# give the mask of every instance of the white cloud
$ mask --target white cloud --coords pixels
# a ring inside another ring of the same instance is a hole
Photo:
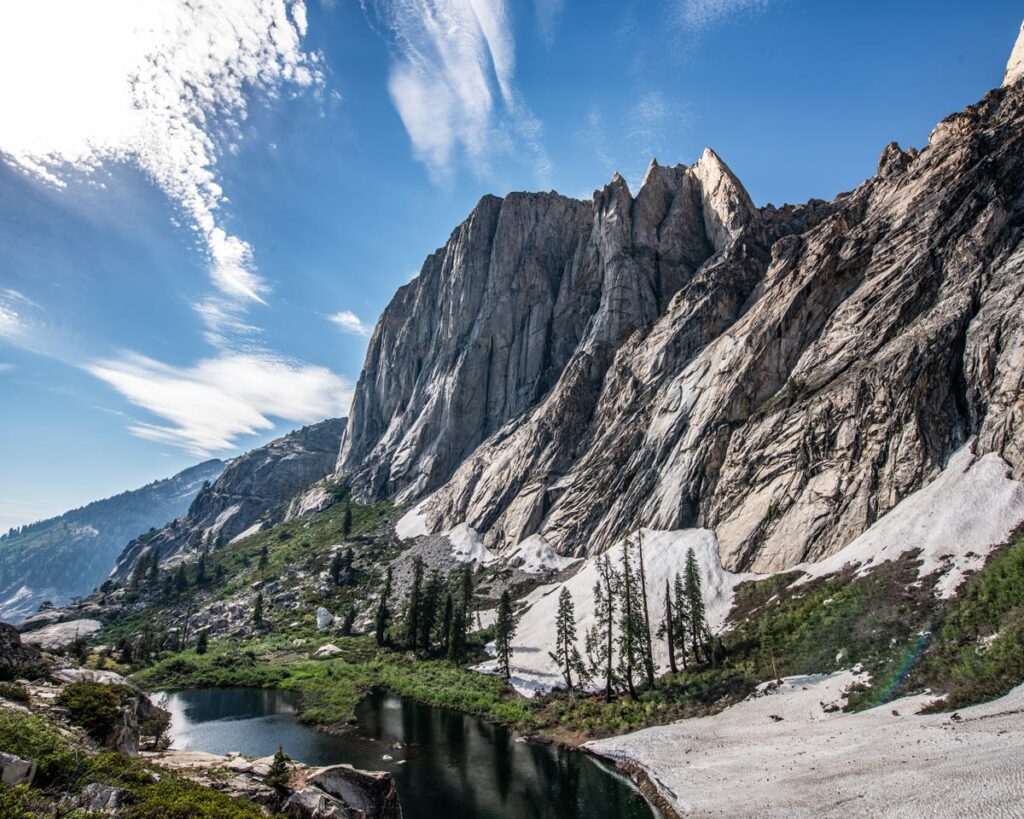
[[[536,174],[545,176],[551,168],[541,141],[541,125],[523,103],[514,83],[515,47],[511,23],[504,0],[370,0],[386,30],[393,53],[388,89],[412,142],[414,153],[427,167],[434,181],[442,181],[450,176],[460,151],[479,174],[487,171],[489,159],[494,152],[511,153],[518,148],[530,155]]]
[[[680,10],[683,23],[690,28],[695,29],[705,28],[718,23],[735,14],[745,12],[760,11],[766,8],[772,0],[682,0]]]
[[[353,312],[346,310],[342,310],[327,317],[329,321],[341,328],[345,332],[351,334],[365,337],[371,334],[372,328],[365,323]]]
[[[119,358],[94,362],[84,367],[88,372],[109,384],[132,403],[161,419],[163,423],[138,422],[128,428],[135,436],[176,446],[200,457],[216,452],[234,448],[240,436],[273,429],[271,417],[304,424],[344,414],[351,400],[351,383],[326,368],[290,361],[269,353],[257,354],[226,353],[214,358],[204,359],[189,367],[176,367],[133,353],[126,353]]]
[[[89,173],[105,161],[132,161],[181,207],[206,247],[212,281],[226,295],[244,301],[262,301],[268,286],[256,271],[250,244],[226,231],[218,212],[224,198],[215,172],[219,149],[214,136],[246,119],[246,93],[255,90],[274,96],[284,82],[304,86],[321,82],[320,58],[300,49],[307,26],[302,0],[108,0],[98,3],[58,0],[47,3],[7,3],[0,12],[0,144],[0,153],[6,161],[59,187],[74,173]]]
[[[15,366],[9,363],[0,363],[0,374],[8,373],[14,370]]]
[[[686,126],[686,115],[682,108],[659,90],[644,92],[631,109],[628,116],[630,144],[636,148],[643,160],[644,165],[662,149],[675,144],[679,134]]]

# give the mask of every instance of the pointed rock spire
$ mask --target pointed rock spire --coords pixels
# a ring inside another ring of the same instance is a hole
[[[1021,29],[1007,65],[1002,85],[1007,86],[1012,84],[1024,77],[1024,23],[1022,23]]]
[[[701,195],[707,232],[716,249],[722,249],[753,217],[756,210],[744,187],[722,159],[710,148],[705,148],[703,155],[690,169],[700,183]]]

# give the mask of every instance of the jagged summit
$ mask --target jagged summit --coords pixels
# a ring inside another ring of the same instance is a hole
[[[1002,85],[1005,86],[1015,83],[1024,77],[1024,22],[1022,22],[1021,29],[1007,64]]]

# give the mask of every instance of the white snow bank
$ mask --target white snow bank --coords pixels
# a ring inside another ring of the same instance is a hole
[[[396,522],[395,529],[397,535],[400,540],[408,540],[420,536],[429,534],[426,500],[414,507]]]
[[[967,572],[979,569],[994,548],[1007,542],[1014,530],[1024,522],[1024,484],[1011,479],[1009,466],[998,454],[990,453],[978,458],[973,454],[973,440],[958,451],[935,480],[906,498],[838,553],[820,562],[796,566],[808,574],[797,583],[838,571],[848,564],[862,567],[862,572],[877,564],[895,559],[911,550],[921,549],[921,576],[940,570],[944,572],[936,590],[941,597],[951,597]]]
[[[549,688],[562,683],[561,674],[548,653],[554,650],[554,627],[560,590],[564,585],[572,594],[577,622],[577,646],[583,654],[586,631],[595,624],[594,606],[592,590],[598,579],[597,556],[587,557],[577,573],[562,584],[548,584],[535,589],[524,601],[530,607],[518,618],[511,665],[514,686],[529,697],[538,689]],[[652,631],[656,630],[665,609],[665,582],[684,572],[688,548],[693,547],[700,568],[709,624],[712,630],[720,629],[730,611],[735,587],[742,581],[759,577],[753,574],[734,574],[723,569],[719,560],[717,543],[713,531],[701,529],[666,531],[642,529],[645,571]],[[667,670],[667,651],[663,641],[654,641],[655,663]],[[620,540],[607,553],[614,564],[621,567],[622,545]],[[497,665],[492,661],[478,666],[478,671],[493,672]]]
[[[234,537],[229,541],[230,545],[236,543],[244,539],[261,531],[264,525],[262,521],[258,521]]]
[[[452,548],[452,556],[457,560],[464,563],[486,564],[495,561],[495,555],[484,545],[481,537],[477,531],[464,522],[451,529],[442,535],[447,538]]]
[[[927,696],[908,697],[859,714],[827,713],[825,707],[842,699],[843,692],[856,677],[850,671],[826,676],[790,678],[775,692],[743,701],[714,716],[688,720],[587,744],[588,749],[616,761],[638,763],[681,815],[823,817],[1016,816],[1024,796],[1020,760],[1024,754],[1024,685],[999,700],[961,710],[959,722],[947,714],[917,715]]]
[[[505,557],[505,563],[528,574],[542,574],[555,571],[561,571],[579,560],[560,556],[551,545],[540,534],[535,534],[518,543]]]

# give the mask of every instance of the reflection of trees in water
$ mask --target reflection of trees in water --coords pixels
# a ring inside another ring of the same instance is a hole
[[[513,774],[514,762],[514,756],[513,739],[510,732],[504,729],[494,730],[492,742],[494,755],[495,784],[500,802],[504,805],[510,792]]]
[[[577,809],[581,777],[579,760],[566,751],[559,749],[556,753],[556,764],[557,768],[556,783],[556,796],[557,816],[570,818],[578,816]]]

